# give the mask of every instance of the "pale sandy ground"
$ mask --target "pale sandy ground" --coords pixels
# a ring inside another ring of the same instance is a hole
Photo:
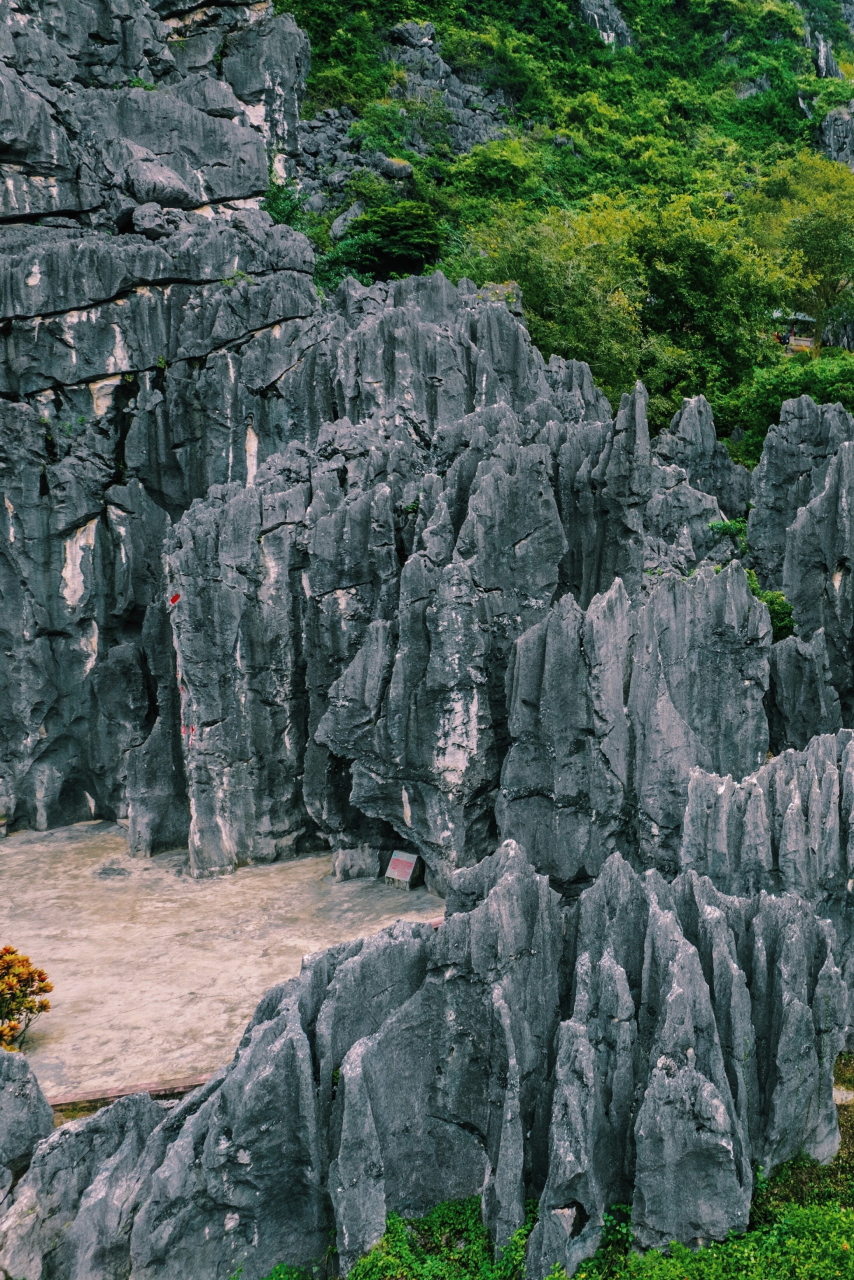
[[[372,879],[336,883],[330,873],[331,855],[249,868],[220,879],[195,881],[187,873],[187,853],[164,854],[147,861],[128,857],[123,827],[96,821],[45,833],[22,832],[0,841],[0,945],[10,943],[47,971],[54,985],[51,1011],[36,1023],[28,1038],[27,1055],[47,1097],[168,1080],[202,1073],[230,1060],[240,1035],[265,989],[299,972],[302,957],[337,942],[371,934],[399,918],[429,920],[443,915],[445,903],[422,888],[407,893]],[[109,865],[129,874],[98,876]]]

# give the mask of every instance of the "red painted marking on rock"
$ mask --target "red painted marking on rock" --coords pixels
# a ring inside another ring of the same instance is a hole
[[[175,593],[170,599],[170,604],[175,605],[180,599],[180,593]]]

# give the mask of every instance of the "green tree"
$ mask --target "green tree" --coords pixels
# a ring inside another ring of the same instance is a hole
[[[816,360],[820,355],[823,332],[830,317],[849,301],[854,277],[854,204],[841,203],[825,195],[802,214],[792,218],[785,230],[785,246],[796,259],[802,271],[795,285],[795,297],[814,319],[812,356]]]
[[[703,392],[713,401],[734,387],[755,367],[772,356],[773,313],[787,294],[790,280],[774,257],[754,242],[738,213],[715,201],[704,207],[688,195],[645,210],[636,221],[635,250],[649,285],[642,312],[645,346],[641,359],[641,376],[650,383],[652,419],[659,428],[678,406],[682,395]]]
[[[469,229],[440,265],[453,280],[467,275],[480,286],[490,281],[516,281],[521,286],[526,317],[533,340],[547,359],[552,353],[586,361],[610,398],[618,402],[620,394],[634,383],[641,344],[640,312],[646,284],[630,243],[632,214],[617,202],[602,201],[582,215],[554,209],[535,219],[521,202],[509,207],[493,222]]]
[[[386,278],[419,272],[427,263],[435,260],[442,242],[442,236],[435,213],[429,205],[409,200],[371,210],[352,222],[337,251],[340,262],[356,272]]]

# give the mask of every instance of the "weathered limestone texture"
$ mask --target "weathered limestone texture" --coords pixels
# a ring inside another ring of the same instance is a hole
[[[769,429],[761,459],[753,473],[753,500],[755,505],[749,516],[748,531],[751,559],[763,587],[780,590],[783,580],[783,562],[786,549],[786,531],[795,520],[800,508],[805,506],[824,489],[830,464],[841,444],[854,438],[854,421],[841,405],[816,406],[809,396],[782,403],[779,423]]]
[[[845,440],[829,463],[822,487],[814,489],[815,496],[798,510],[796,517],[787,530],[783,571],[783,588],[793,606],[801,635],[807,640],[823,629],[831,677],[842,704],[843,723],[850,724],[854,699],[854,595],[852,589],[852,547],[854,543],[854,522],[852,518],[852,498],[854,494],[854,441]]]
[[[570,1018],[560,1024],[555,1062],[547,1180],[540,1202],[540,1220],[529,1245],[529,1275],[541,1279],[558,1259],[570,1273],[599,1243],[603,1209],[616,1202],[631,1202],[633,1230],[643,1245],[664,1245],[672,1238],[697,1244],[746,1227],[752,1182],[751,1161],[769,1168],[794,1154],[793,1139],[824,1160],[839,1146],[827,1053],[836,1054],[845,1013],[845,989],[831,955],[833,931],[795,897],[728,898],[694,873],[682,874],[669,887],[654,870],[639,879],[616,853],[607,861],[596,884],[582,894],[573,918],[575,969]]]
[[[97,815],[128,818],[131,849],[140,854],[186,842],[189,820],[176,665],[160,558],[171,521],[213,485],[245,473],[248,438],[264,439],[264,425],[239,405],[235,365],[240,348],[258,332],[315,313],[309,243],[259,209],[273,156],[297,148],[298,103],[310,59],[307,39],[288,17],[226,5],[162,20],[148,4],[17,5],[0,3],[0,77],[5,105],[0,140],[0,319],[0,475],[5,503],[0,572],[4,661],[0,666],[0,809],[11,821],[44,827]]]
[[[854,117],[852,113],[854,101],[847,108],[839,107],[829,112],[820,124],[820,138],[823,150],[830,159],[846,164],[850,167],[854,167]]]
[[[613,0],[579,0],[582,19],[597,31],[604,43],[623,48],[632,45],[631,31]]]
[[[672,419],[669,430],[661,432],[654,441],[653,454],[663,466],[675,464],[686,471],[689,483],[696,489],[716,497],[725,518],[732,520],[744,516],[751,498],[751,473],[744,467],[733,463],[724,444],[717,440],[711,408],[703,395],[683,400],[683,407]]]
[[[640,609],[634,610],[619,578],[606,594],[595,597],[585,615],[569,594],[553,607],[549,617],[517,640],[507,682],[513,744],[504,764],[497,812],[503,835],[523,841],[536,866],[566,887],[593,879],[614,849],[670,872],[677,870],[680,836],[692,767],[729,772],[740,779],[764,762],[769,742],[763,699],[767,687],[770,624],[766,608],[750,594],[743,569],[735,562],[719,574],[706,567],[687,580],[667,579]]]
[[[28,1168],[35,1145],[52,1131],[53,1115],[23,1054],[0,1051],[0,1206],[2,1206],[14,1184]]]
[[[512,840],[476,865],[451,875],[445,922],[439,927],[401,922],[370,939],[307,957],[300,977],[266,993],[229,1066],[167,1115],[143,1094],[59,1130],[39,1144],[0,1221],[0,1268],[23,1280],[100,1280],[231,1275],[237,1269],[257,1280],[282,1259],[305,1264],[322,1255],[334,1222],[342,1274],[382,1235],[389,1210],[417,1214],[443,1199],[482,1193],[487,1223],[498,1247],[523,1223],[525,1195],[541,1194],[541,1220],[529,1247],[529,1275],[539,1280],[557,1260],[570,1267],[596,1247],[604,1212],[615,1200],[632,1202],[635,1227],[643,1244],[718,1239],[747,1224],[754,1160],[769,1170],[801,1149],[827,1160],[839,1144],[831,1067],[844,1035],[846,991],[832,956],[833,930],[795,896],[726,897],[692,871],[667,884],[655,870],[640,878],[617,853],[606,862],[596,883],[568,908]]]

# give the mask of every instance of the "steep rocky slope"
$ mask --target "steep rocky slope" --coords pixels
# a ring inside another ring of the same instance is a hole
[[[229,1066],[167,1116],[143,1095],[47,1136],[46,1105],[22,1064],[0,1080],[0,1268],[18,1280],[245,1275],[321,1256],[333,1224],[344,1271],[381,1235],[387,1214],[479,1192],[499,1246],[521,1225],[526,1195],[542,1199],[527,1262],[535,1280],[595,1250],[607,1206],[631,1200],[641,1243],[720,1238],[747,1223],[755,1164],[768,1169],[802,1149],[827,1159],[837,1143],[831,1067],[854,1022],[852,917],[854,776],[850,519],[854,422],[840,407],[788,401],[753,474],[731,463],[702,395],[686,400],[667,430],[650,439],[642,384],[613,409],[581,362],[541,356],[529,339],[515,286],[452,285],[439,273],[316,294],[309,241],[262,210],[269,170],[310,175],[339,126],[301,127],[297,110],[310,50],[294,22],[266,7],[33,3],[2,6],[0,69],[5,97],[0,380],[0,809],[11,824],[44,828],[94,815],[125,819],[135,856],[186,843],[197,876],[326,847],[370,846],[382,867],[395,847],[418,851],[448,910],[440,929],[409,925],[307,959],[300,979],[267,993]],[[397,42],[413,96],[435,80],[457,112],[473,110],[411,31]],[[798,635],[777,641],[758,585],[793,602]],[[460,149],[498,125],[483,94],[476,124],[458,121]]]

